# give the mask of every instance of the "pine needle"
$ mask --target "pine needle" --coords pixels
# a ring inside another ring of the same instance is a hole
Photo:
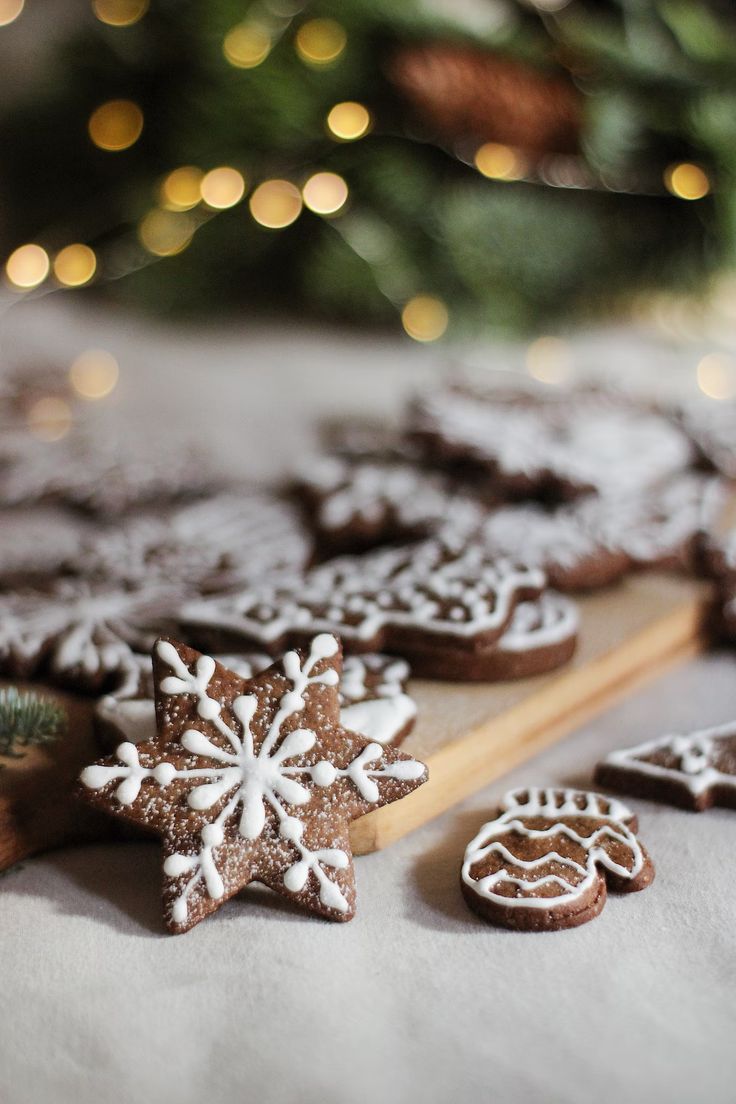
[[[66,729],[68,719],[64,710],[54,702],[40,697],[32,692],[20,692],[14,687],[0,690],[0,756],[11,758],[20,758],[25,753],[19,749],[35,745],[46,744],[58,739]]]

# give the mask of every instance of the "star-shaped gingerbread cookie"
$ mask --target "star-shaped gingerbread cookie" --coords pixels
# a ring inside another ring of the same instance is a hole
[[[374,808],[402,798],[427,780],[426,766],[391,748],[385,748],[341,726],[338,688],[342,663],[340,644],[334,636],[325,633],[315,636],[305,651],[290,651],[258,677],[245,681],[209,657],[168,639],[158,640],[153,651],[158,738],[138,744],[123,742],[115,754],[83,770],[79,793],[95,806],[156,831],[164,838],[164,909],[166,926],[175,934],[188,930],[246,885],[257,880],[314,913],[333,920],[349,920],[355,913],[355,885],[349,837],[349,822]]]
[[[696,811],[702,811],[715,805],[736,808],[736,723],[730,723],[681,735],[670,735],[609,753],[596,767],[595,776],[599,784],[639,796],[667,802]]]

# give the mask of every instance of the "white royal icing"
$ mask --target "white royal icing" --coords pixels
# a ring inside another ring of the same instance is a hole
[[[197,854],[170,853],[164,864],[164,874],[173,879],[189,875],[172,906],[172,919],[181,925],[187,921],[190,895],[200,885],[213,901],[221,898],[226,891],[218,862],[226,823],[238,814],[238,834],[245,840],[260,839],[267,822],[267,810],[275,814],[281,838],[292,845],[297,856],[284,875],[284,887],[295,894],[303,891],[311,873],[317,881],[322,905],[346,913],[349,901],[329,872],[347,868],[350,856],[340,848],[312,850],[302,841],[306,824],[284,806],[298,808],[309,803],[313,787],[328,789],[339,779],[348,779],[367,803],[378,802],[380,780],[419,780],[427,768],[411,758],[386,764],[382,747],[369,742],[344,769],[325,759],[305,766],[294,763],[313,748],[318,738],[312,730],[297,728],[283,734],[284,723],[306,707],[305,695],[313,684],[337,685],[338,675],[333,668],[314,674],[319,662],[336,654],[339,644],[331,634],[316,635],[303,664],[297,652],[286,652],[281,663],[289,685],[256,752],[251,725],[259,704],[254,695],[240,695],[230,705],[230,722],[224,718],[222,705],[207,693],[216,668],[214,658],[201,654],[191,670],[185,665],[173,644],[159,640],[156,653],[173,673],[161,679],[160,688],[164,694],[194,696],[198,714],[223,741],[217,744],[203,731],[188,728],[180,738],[184,748],[207,765],[179,770],[165,760],[149,768],[142,764],[135,744],[124,742],[117,750],[118,765],[93,765],[82,771],[81,783],[94,791],[116,782],[115,798],[121,805],[131,805],[148,782],[165,789],[175,781],[191,784],[186,800],[191,809],[204,813],[228,798],[220,812],[201,829]]]
[[[693,796],[697,797],[715,786],[736,788],[736,776],[722,772],[715,767],[714,758],[719,743],[726,740],[736,742],[736,725],[732,722],[684,735],[671,735],[648,741],[632,747],[613,751],[604,758],[603,763],[634,774],[672,781],[686,788]],[[669,767],[649,761],[649,757],[660,752],[668,752],[679,760],[679,767]]]
[[[514,611],[510,624],[498,642],[497,646],[498,652],[520,653],[563,643],[576,634],[579,628],[579,611],[577,606],[572,600],[552,591],[547,591],[538,599],[532,602],[524,602],[519,604]]]
[[[602,866],[619,877],[632,881],[644,866],[643,852],[635,836],[625,823],[633,815],[622,802],[594,793],[572,790],[531,788],[509,792],[502,801],[500,816],[485,824],[467,846],[461,873],[463,883],[477,895],[506,908],[533,908],[551,910],[569,907],[570,902],[586,893],[597,878],[597,867]],[[529,839],[550,839],[550,851],[536,859],[522,860],[502,840],[514,834]],[[552,840],[562,835],[582,847],[587,855],[584,865],[553,850]],[[505,863],[497,872],[478,879],[472,875],[471,868],[493,852]],[[587,835],[580,833],[561,820],[568,817],[607,822]],[[606,849],[606,840],[625,846],[631,859],[631,866],[616,863]],[[558,821],[545,829],[531,828],[526,819],[544,817]],[[533,891],[547,885],[555,885],[560,892],[552,896],[534,896]],[[570,876],[542,871],[551,864],[569,869]],[[501,885],[518,887],[518,896],[508,896],[496,890]],[[510,874],[508,865],[529,873],[529,877]]]

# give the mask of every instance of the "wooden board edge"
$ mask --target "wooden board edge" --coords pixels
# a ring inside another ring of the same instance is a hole
[[[564,670],[542,690],[500,715],[485,722],[426,758],[431,781],[401,801],[365,815],[351,825],[351,843],[354,854],[365,854],[383,848],[445,812],[449,808],[554,743],[628,693],[673,666],[695,656],[705,644],[702,634],[703,602],[694,598],[620,645],[582,667]]]

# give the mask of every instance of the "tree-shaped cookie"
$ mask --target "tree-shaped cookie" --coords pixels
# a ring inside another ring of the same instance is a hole
[[[654,869],[646,852],[636,837],[637,819],[623,803],[598,794],[572,790],[530,788],[506,794],[497,818],[485,824],[467,847],[461,873],[461,887],[467,903],[482,916],[498,924],[518,930],[553,930],[577,926],[597,916],[604,906],[608,887],[622,893],[646,888],[653,879]]]
[[[601,784],[639,796],[653,798],[698,811],[717,805],[736,808],[736,723],[729,723],[683,735],[671,735],[612,752],[596,767],[595,778]]]
[[[338,688],[341,666],[340,645],[333,635],[319,634],[304,652],[291,651],[254,679],[244,680],[201,653],[169,640],[159,640],[153,650],[158,739],[138,744],[123,742],[115,754],[82,772],[80,792],[94,805],[159,832],[164,842],[164,907],[166,924],[172,932],[185,932],[251,881],[259,881],[313,912],[330,919],[348,920],[355,912],[355,886],[349,839],[349,821],[372,809],[403,797],[427,780],[425,765],[341,727]]]

